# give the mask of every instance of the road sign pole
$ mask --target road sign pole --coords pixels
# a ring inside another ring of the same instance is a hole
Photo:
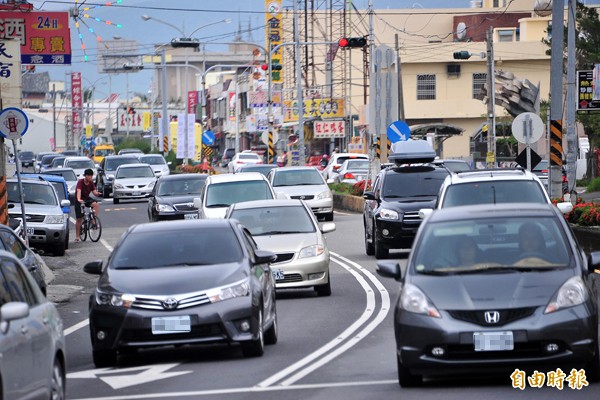
[[[531,171],[531,150],[530,146],[531,128],[531,120],[529,116],[530,115],[526,115],[523,121],[523,130],[525,137],[526,145],[527,167],[526,167],[528,171]]]
[[[21,215],[23,227],[22,228],[24,231],[25,235],[24,235],[27,246],[29,246],[27,230],[26,214],[25,209],[22,183],[20,169],[20,161],[18,156],[17,147],[17,141],[12,139],[13,143],[13,149],[15,156],[15,164],[18,183],[19,192],[20,196]]]

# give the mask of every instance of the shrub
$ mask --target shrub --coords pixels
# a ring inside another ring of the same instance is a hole
[[[183,165],[177,166],[177,170],[181,173],[207,173],[211,175],[213,175],[217,174],[213,167],[209,166],[208,165],[208,169],[203,168],[203,164],[197,164],[193,165],[189,164],[187,165]]]
[[[589,182],[589,183],[587,186],[587,192],[591,192],[600,191],[600,176],[599,178],[595,178]]]
[[[118,154],[119,151],[124,148],[136,148],[142,150],[145,154],[150,153],[150,144],[148,140],[137,138],[126,138],[115,145],[115,152]]]
[[[358,182],[353,185],[350,191],[350,194],[357,196],[361,196],[362,197],[365,190],[365,186],[369,187],[371,186],[371,182],[369,179],[368,184],[366,180],[363,180]]]
[[[329,186],[332,192],[341,194],[345,194],[349,193],[352,187],[353,186],[347,183],[330,183]]]

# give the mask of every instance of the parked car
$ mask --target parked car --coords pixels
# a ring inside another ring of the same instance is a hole
[[[12,253],[0,250],[0,327],[0,352],[2,359],[0,366],[0,393],[3,399],[66,399],[66,368],[65,342],[62,320],[54,304],[47,299],[37,286],[25,267]]]
[[[30,245],[34,247],[41,247],[59,256],[64,255],[67,243],[69,229],[68,220],[63,212],[62,208],[71,204],[68,200],[59,201],[56,191],[50,183],[44,180],[23,179],[22,184],[25,209],[27,233]],[[7,188],[8,202],[14,205],[9,210],[9,215],[18,218],[22,215],[21,210],[21,198],[17,179],[11,177],[7,182]]]
[[[96,179],[97,173],[96,167],[93,161],[87,157],[83,156],[70,156],[65,159],[64,166],[66,168],[72,168],[74,171],[78,179],[84,178],[84,171],[87,169],[92,169],[93,173],[93,179]]]
[[[327,221],[333,221],[334,216],[333,205],[333,195],[328,185],[318,170],[314,167],[283,167],[274,169],[269,173],[268,178],[274,191],[282,194],[288,198],[305,200],[313,212],[318,217],[322,217]]]
[[[136,163],[138,164],[124,164],[117,167],[113,184],[113,200],[114,204],[118,204],[123,199],[140,199],[149,197],[156,182],[156,178],[152,169],[148,164]]]
[[[68,186],[64,178],[61,176],[42,173],[44,174],[21,174],[21,178],[30,179],[41,179],[50,182],[54,189],[58,197],[59,203],[62,203],[62,200],[69,200],[69,191]],[[70,206],[61,206],[62,210],[66,215],[67,219],[70,212]]]
[[[18,157],[19,155],[19,160],[23,168],[26,167],[34,166],[35,160],[35,154],[31,151],[20,151]]]
[[[277,259],[272,263],[272,273],[276,282],[276,289],[301,288],[312,287],[319,296],[331,296],[331,280],[329,272],[330,255],[323,233],[334,232],[336,224],[329,222],[320,227],[310,208],[304,201],[295,199],[285,200],[274,200],[252,201],[232,204],[227,211],[226,218],[236,219],[249,230],[253,238],[261,249],[272,251],[277,255]]]
[[[221,160],[221,164],[220,162],[221,167],[227,167],[229,163],[235,154],[235,149],[233,148],[226,148],[223,153]]]
[[[52,168],[51,167],[51,165],[54,159],[58,157],[63,157],[59,154],[57,153],[55,154],[50,154],[46,155],[41,159],[39,168],[38,169],[38,173],[40,173],[44,172],[44,170]]]
[[[231,174],[211,175],[207,177],[204,187],[199,197],[194,198],[194,206],[199,210],[199,218],[224,218],[226,213],[227,207],[234,203],[256,200],[274,199],[276,196],[268,180],[263,174],[256,172],[246,172],[248,173]]]
[[[419,230],[407,262],[406,272],[402,273],[397,261],[377,262],[377,272],[382,276],[396,278],[401,284],[401,292],[396,305],[394,325],[399,384],[404,387],[422,384],[423,376],[489,374],[497,372],[509,374],[518,368],[537,369],[560,368],[567,372],[572,368],[583,368],[588,382],[600,381],[600,350],[598,344],[598,309],[594,270],[600,267],[600,252],[584,254],[565,219],[557,208],[547,204],[505,203],[464,206],[438,210],[425,221]]]
[[[76,174],[72,168],[60,168],[56,169],[49,169],[44,171],[44,175],[53,175],[62,177],[66,182],[68,189],[69,195],[69,199],[73,204],[75,199],[75,195],[77,180]]]
[[[121,237],[104,269],[101,260],[84,265],[84,272],[100,275],[96,289],[90,300],[89,320],[94,364],[99,368],[116,365],[118,354],[134,349],[148,347],[213,343],[240,343],[243,355],[249,357],[263,356],[264,345],[277,343],[277,322],[275,284],[270,269],[270,264],[276,257],[273,253],[259,249],[248,231],[236,220],[197,220],[193,221],[169,221],[134,225]]]
[[[151,222],[154,221],[180,219],[198,219],[198,211],[193,202],[195,197],[199,197],[208,174],[177,174],[160,177],[156,183],[150,195],[148,202],[148,217]]]
[[[433,149],[423,140],[411,140],[396,148],[392,147],[395,151],[390,157],[396,165],[382,170],[375,179],[372,189],[364,193],[365,202],[363,213],[363,221],[365,240],[365,250],[367,255],[374,255],[378,259],[389,257],[389,249],[407,249],[411,247],[414,237],[421,222],[419,211],[424,208],[434,208],[441,185],[449,174],[448,170],[438,165],[431,164],[435,156]],[[425,152],[421,151],[424,146]]]
[[[333,181],[337,175],[339,169],[344,161],[348,159],[364,159],[368,160],[368,154],[352,153],[333,153],[330,157],[327,165],[321,172],[323,176],[326,181],[332,180]]]
[[[138,158],[130,154],[129,155],[117,156],[105,156],[99,166],[96,181],[97,190],[103,194],[103,197],[107,198],[112,194],[113,188],[113,183],[115,176],[115,172],[120,165],[131,164],[136,164],[140,162]]]
[[[55,152],[41,152],[36,155],[36,157],[35,162],[33,166],[35,174],[40,172],[42,158],[47,155],[55,154],[59,154]]]
[[[169,167],[171,164],[171,162],[167,162],[164,157],[160,154],[145,154],[139,156],[139,162],[149,164],[152,168],[154,172],[157,177],[169,175],[170,173]]]
[[[44,295],[47,295],[47,285],[45,281],[45,275],[40,257],[33,252],[20,237],[16,234],[14,230],[7,226],[0,224],[0,250],[5,250],[13,254],[23,265],[29,272]]]
[[[334,178],[334,182],[339,183],[343,183],[354,184],[363,180],[367,179],[369,172],[369,159],[349,159],[344,161],[338,170],[337,176]]]
[[[241,166],[251,164],[264,164],[263,160],[261,156],[255,153],[251,152],[243,152],[241,153],[235,154],[229,163],[227,168],[228,168],[229,173],[234,173],[238,171]]]

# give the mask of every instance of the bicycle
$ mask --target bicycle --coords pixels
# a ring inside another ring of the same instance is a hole
[[[100,218],[95,214],[94,210],[89,203],[89,207],[85,203],[81,204],[83,219],[81,227],[79,236],[81,241],[85,241],[89,235],[91,241],[96,242],[100,239],[102,232],[102,226]]]

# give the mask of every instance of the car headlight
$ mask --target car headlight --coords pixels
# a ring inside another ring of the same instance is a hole
[[[111,306],[130,308],[132,303],[136,300],[135,296],[127,294],[115,293],[104,292],[96,288],[95,293],[95,299],[97,304],[102,305],[113,305]]]
[[[153,181],[146,186],[151,189],[152,188],[155,186],[156,181]]]
[[[155,210],[158,212],[175,212],[175,210],[172,206],[165,204],[156,204],[155,206]]]
[[[113,188],[116,189],[123,189],[124,187],[123,185],[118,183],[114,183]]]
[[[221,301],[238,297],[243,297],[249,295],[249,280],[245,278],[245,280],[237,282],[231,285],[216,288],[207,290],[206,294],[212,304]]]
[[[108,180],[114,180],[115,177],[114,174],[107,174],[106,176]]]
[[[399,215],[396,211],[388,209],[380,209],[379,214],[380,218],[386,220],[397,220],[399,219]]]
[[[321,200],[319,199],[324,199],[333,198],[332,193],[329,189],[328,191],[323,192],[317,195],[316,198],[316,199]]]
[[[588,299],[588,293],[583,281],[579,276],[574,276],[567,280],[560,288],[549,302],[544,312],[546,314],[551,313],[566,308],[582,304]]]
[[[416,286],[409,283],[403,286],[400,302],[401,308],[409,312],[426,315],[437,318],[441,318],[441,315],[434,305],[430,302],[425,294]]]
[[[299,258],[304,258],[313,257],[321,255],[324,251],[324,247],[321,245],[313,245],[303,248],[299,253]]]
[[[45,216],[44,221],[44,223],[49,224],[62,224],[64,221],[64,214],[59,214],[61,215],[49,215]]]

